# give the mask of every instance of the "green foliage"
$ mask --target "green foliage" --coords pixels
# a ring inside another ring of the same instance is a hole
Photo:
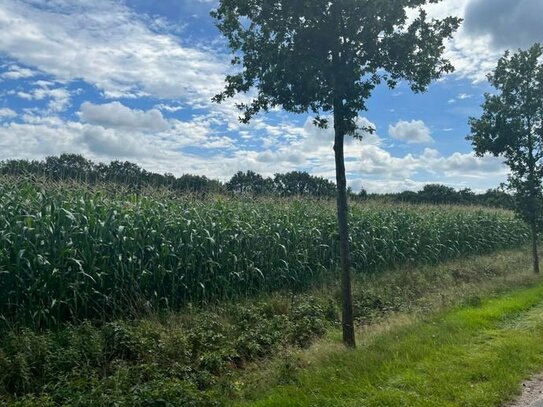
[[[276,174],[274,180],[276,195],[289,197],[296,196],[329,197],[334,197],[336,193],[336,185],[332,182],[321,177],[312,176],[305,172],[296,171],[283,174]]]
[[[285,308],[264,302],[245,305],[232,305],[221,309],[184,314],[181,320],[173,319],[164,323],[148,320],[129,322],[118,321],[95,327],[87,322],[77,326],[67,326],[55,331],[35,332],[28,329],[14,329],[0,339],[0,403],[25,406],[54,405],[208,406],[219,406],[221,395],[217,393],[223,386],[232,386],[229,374],[251,362],[270,356],[275,352],[295,346],[306,347],[325,332],[330,325],[324,318],[321,300],[311,297],[299,297]]]
[[[234,193],[238,195],[251,195],[253,196],[264,195],[284,197],[299,197],[304,196],[308,197],[329,198],[335,197],[336,191],[336,185],[332,182],[321,177],[311,175],[306,172],[295,171],[282,174],[276,174],[273,179],[264,177],[251,171],[245,173],[241,172],[236,173],[225,185],[226,190]]]
[[[178,178],[169,173],[163,175],[149,172],[130,162],[113,161],[107,165],[102,163],[97,164],[77,154],[63,154],[57,157],[53,156],[47,157],[44,161],[10,160],[0,162],[0,174],[13,176],[42,177],[55,181],[74,181],[89,184],[117,184],[134,192],[139,191],[143,188],[164,188],[174,192],[199,194],[216,193],[222,191],[222,186],[219,181],[209,179],[201,176],[186,174]]]
[[[251,307],[246,307],[235,310],[233,318],[235,326],[239,329],[240,333],[235,343],[235,347],[240,359],[238,363],[244,360],[250,360],[259,357],[270,356],[269,353],[277,343],[281,342],[283,333],[279,327],[285,323],[286,319],[286,314],[276,314],[271,308],[264,306],[255,306]]]
[[[238,194],[261,195],[272,192],[273,190],[273,182],[268,178],[264,178],[260,175],[252,171],[248,171],[245,173],[239,171],[225,184],[226,190]]]
[[[293,323],[289,335],[290,341],[302,348],[307,347],[312,343],[313,338],[321,336],[326,332],[326,320],[325,309],[319,304],[308,301],[298,304],[292,311],[292,315]]]
[[[329,203],[305,200],[257,201],[219,198],[204,200],[157,195],[118,194],[79,186],[41,184],[5,178],[0,185],[0,298],[0,314],[3,322],[38,327],[52,327],[66,321],[76,322],[87,319],[104,321],[156,312],[178,310],[191,303],[198,304],[250,297],[266,292],[303,290],[328,278],[338,265],[335,211]],[[519,246],[527,241],[527,227],[509,212],[477,209],[368,205],[354,207],[351,216],[353,264],[356,272],[369,273],[403,264],[432,263],[455,257]],[[123,334],[112,328],[114,338]]]
[[[517,210],[535,229],[540,227],[543,193],[542,189],[543,173],[543,65],[540,61],[543,51],[541,44],[536,44],[529,49],[512,55],[508,52],[501,58],[495,71],[488,76],[490,83],[496,90],[496,94],[485,94],[484,113],[479,119],[470,118],[472,135],[467,138],[471,140],[477,154],[481,156],[487,153],[503,157],[511,172],[510,185],[516,192],[518,201]]]
[[[468,188],[459,190],[454,189],[445,185],[435,184],[428,184],[423,187],[423,189],[416,192],[412,191],[406,191],[398,193],[376,194],[369,195],[366,199],[382,200],[394,202],[425,204],[445,204],[482,206],[507,209],[511,210],[515,208],[515,197],[501,188],[494,189],[490,189],[483,193],[476,193]]]
[[[423,91],[432,80],[453,69],[450,63],[442,57],[444,40],[450,37],[461,21],[453,17],[429,21],[421,6],[435,0],[382,0],[378,1],[356,0],[315,0],[309,1],[289,0],[221,0],[217,9],[212,14],[220,31],[224,34],[233,53],[232,63],[240,72],[227,76],[225,91],[214,98],[218,103],[238,93],[245,93],[254,86],[259,90],[252,103],[238,105],[244,114],[242,121],[246,122],[259,111],[279,107],[298,114],[311,111],[317,115],[334,110],[341,121],[342,134],[355,134],[357,112],[366,109],[366,101],[375,87],[382,82],[393,88],[401,78],[406,80],[415,91]],[[421,8],[414,20],[408,23],[407,10]],[[317,116],[316,122],[323,126],[327,121]]]

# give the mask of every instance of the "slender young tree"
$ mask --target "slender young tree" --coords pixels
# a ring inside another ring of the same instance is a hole
[[[496,90],[496,94],[486,94],[482,116],[478,119],[470,118],[471,134],[467,139],[472,141],[476,154],[482,156],[488,153],[502,157],[510,170],[509,185],[516,193],[518,213],[531,225],[532,236],[533,268],[535,273],[539,273],[538,236],[541,224],[543,165],[543,65],[540,61],[543,54],[543,47],[539,44],[535,44],[530,49],[511,55],[509,51],[501,58],[494,72],[488,75],[489,82]]]
[[[280,107],[289,112],[300,113],[312,112],[315,116],[315,124],[323,128],[328,126],[326,115],[332,113],[335,133],[334,144],[337,187],[337,205],[342,273],[342,300],[343,339],[346,346],[355,347],[352,307],[347,194],[344,155],[344,136],[360,137],[360,130],[374,130],[357,128],[356,121],[359,112],[366,110],[366,102],[376,86],[383,82],[393,89],[400,80],[407,82],[415,92],[424,91],[431,81],[453,70],[452,64],[443,57],[444,40],[451,37],[461,20],[451,17],[441,20],[429,19],[422,7],[442,0],[220,0],[218,7],[212,14],[220,31],[224,34],[233,53],[232,63],[239,71],[226,77],[225,90],[213,99],[219,103],[237,94],[256,89],[256,95],[251,102],[237,104],[242,112],[240,120],[246,123],[258,112]]]

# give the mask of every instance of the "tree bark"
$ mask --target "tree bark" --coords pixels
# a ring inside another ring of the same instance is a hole
[[[343,339],[344,344],[348,347],[354,348],[356,345],[355,339],[352,300],[351,275],[351,260],[349,238],[348,211],[347,193],[344,154],[344,142],[345,132],[342,127],[342,123],[340,109],[335,108],[334,113],[335,143],[334,146],[336,170],[337,190],[337,205],[338,223],[340,243],[340,254],[342,277],[342,317]]]
[[[539,238],[537,230],[537,226],[535,222],[532,222],[532,244],[533,266],[533,270],[535,274],[539,274],[540,272],[539,260],[538,249],[538,240]]]
[[[536,174],[536,159],[534,156],[534,141],[531,129],[531,119],[528,117],[528,166],[529,170],[528,175],[529,206],[531,220],[532,240],[533,270],[536,275],[540,273],[538,249],[538,225],[539,213],[538,215],[539,207],[538,203],[539,194],[537,193],[540,187],[540,183]]]

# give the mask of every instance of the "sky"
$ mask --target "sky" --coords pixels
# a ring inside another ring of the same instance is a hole
[[[260,114],[249,125],[241,124],[233,101],[217,105],[210,101],[223,88],[225,75],[231,71],[228,51],[209,13],[218,3],[214,0],[0,0],[0,159],[39,159],[63,153],[78,153],[95,161],[128,160],[150,171],[180,175],[185,173],[198,174],[225,181],[238,171],[252,170],[267,176],[297,169],[334,180],[333,131],[314,128],[312,115],[296,115],[277,110]],[[492,90],[485,79],[506,49],[528,48],[535,42],[543,42],[543,0],[446,0],[428,7],[429,16],[440,18],[450,15],[462,17],[464,21],[455,38],[447,43],[446,54],[457,70],[431,85],[426,93],[414,95],[404,84],[393,90],[378,87],[359,118],[360,125],[372,125],[377,131],[361,140],[349,139],[345,147],[348,184],[356,191],[362,188],[377,193],[419,189],[426,183],[438,183],[481,191],[496,187],[507,178],[507,170],[497,157],[474,157],[470,143],[465,139],[469,134],[468,118],[480,116],[484,93]]]

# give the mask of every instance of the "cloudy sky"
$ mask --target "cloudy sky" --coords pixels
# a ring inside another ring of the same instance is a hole
[[[232,104],[213,105],[210,100],[222,87],[224,75],[229,69],[229,56],[208,12],[216,5],[216,0],[0,0],[0,160],[15,158],[39,159],[64,152],[80,153],[96,161],[127,160],[138,163],[148,170],[178,174],[194,173],[225,180],[238,170],[254,170],[266,175],[294,170],[303,170],[332,179],[334,174],[331,130],[316,130],[309,115],[292,115],[279,111],[260,115],[249,125],[242,125]],[[362,124],[373,124],[378,131],[361,142],[350,140],[346,150],[349,183],[356,190],[362,186],[373,192],[419,189],[424,183],[435,182],[481,190],[497,186],[506,178],[506,171],[497,158],[474,158],[466,138],[468,117],[479,115],[484,92],[490,90],[484,79],[505,49],[527,48],[536,41],[543,42],[543,0],[445,0],[429,8],[432,16],[456,15],[466,20],[454,40],[448,44],[447,54],[457,69],[455,73],[432,85],[425,94],[413,95],[405,85],[391,91],[380,87],[359,119]]]

